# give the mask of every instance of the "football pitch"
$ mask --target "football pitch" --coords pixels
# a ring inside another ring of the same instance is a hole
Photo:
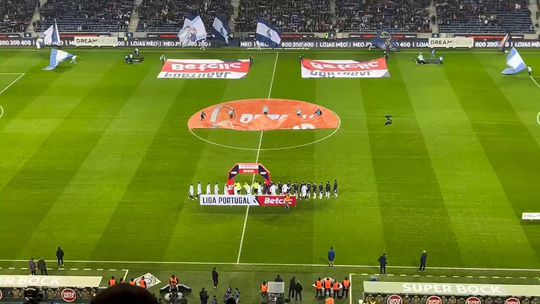
[[[279,271],[286,280],[293,274],[303,279],[305,297],[311,299],[310,283],[319,276],[344,277],[356,272],[359,280],[377,272],[377,258],[386,251],[394,278],[417,280],[497,280],[538,282],[540,263],[540,225],[521,221],[521,212],[540,212],[540,78],[523,75],[502,76],[506,55],[496,51],[442,51],[446,64],[421,66],[414,64],[415,52],[405,51],[389,57],[390,79],[301,79],[299,58],[368,60],[379,57],[381,52],[255,51],[239,50],[205,51],[141,50],[146,59],[142,65],[126,65],[122,59],[129,50],[109,50],[71,50],[80,57],[78,65],[63,64],[55,72],[41,70],[48,64],[49,51],[0,50],[0,105],[4,112],[0,120],[0,215],[2,230],[0,238],[0,273],[24,273],[25,260],[42,256],[52,261],[58,244],[65,248],[67,265],[63,271],[53,269],[51,273],[97,273],[136,276],[151,272],[165,282],[170,273],[180,274],[180,280],[196,289],[211,286],[210,268],[215,265],[222,273],[222,282],[238,285],[248,299],[256,299],[259,280],[272,280]],[[237,163],[261,162],[271,171],[273,181],[339,182],[339,198],[300,201],[296,208],[203,207],[188,198],[188,184],[226,183],[228,170]],[[335,112],[342,121],[339,130],[319,130],[251,132],[209,129],[190,131],[186,121],[202,109],[217,103],[254,98],[290,99],[318,104]],[[177,59],[244,59],[254,55],[254,63],[247,78],[238,80],[198,80],[158,79],[160,54]],[[521,51],[526,63],[540,71],[540,51]],[[428,251],[428,273],[420,275],[415,272],[422,249]],[[329,246],[336,248],[336,267],[332,270],[325,266]],[[393,126],[384,126],[386,114],[393,115]],[[224,287],[217,294],[220,299]]]

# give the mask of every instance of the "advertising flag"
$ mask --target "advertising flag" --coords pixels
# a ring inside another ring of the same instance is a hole
[[[48,45],[59,46],[61,43],[60,36],[57,24],[55,19],[53,26],[52,24],[45,32],[43,32],[44,37],[42,39],[38,39],[38,41],[35,46],[39,49],[43,47]]]
[[[195,59],[168,59],[163,66],[162,71],[158,74],[158,78],[189,79],[239,79],[244,77],[248,74],[250,67],[249,59],[243,59],[226,61],[214,59],[199,60]]]

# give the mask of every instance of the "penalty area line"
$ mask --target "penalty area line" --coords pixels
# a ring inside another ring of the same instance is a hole
[[[535,83],[538,88],[540,88],[540,85],[536,80],[534,76],[530,75],[529,78]]]
[[[1,91],[0,90],[0,95],[4,93],[7,90],[19,80],[24,76],[25,76],[26,73],[20,73],[20,76],[18,77],[8,85]]]
[[[238,253],[236,262],[237,266],[240,262],[242,251],[245,234],[246,230],[249,213],[250,206],[247,206],[243,224],[243,227],[239,246]],[[274,81],[277,64],[279,57],[279,52],[277,52],[274,63],[272,75],[268,93],[267,100],[269,100],[271,96],[273,88]],[[255,163],[258,163],[261,150],[262,142],[264,133],[265,132],[261,130],[258,144],[256,156]],[[251,183],[252,185],[255,179],[255,174],[253,174]]]

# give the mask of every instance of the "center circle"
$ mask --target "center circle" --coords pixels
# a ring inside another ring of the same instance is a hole
[[[248,99],[224,102],[205,108],[193,114],[188,123],[188,128],[191,134],[202,141],[213,145],[236,150],[255,151],[266,151],[292,149],[312,145],[327,139],[336,134],[342,122],[336,113],[322,106],[302,101],[283,99],[270,99]],[[273,136],[286,132],[285,138],[281,137],[275,138],[278,142],[284,140],[289,143],[295,137],[291,134],[296,134],[302,137],[311,134],[317,135],[322,132],[327,134],[322,137],[296,144],[289,144],[267,148],[253,148],[243,147],[230,142],[232,140],[239,140],[256,132],[263,132],[262,136],[267,134]],[[212,135],[213,130],[220,130],[219,137],[230,139],[227,143],[206,138],[195,130],[201,130]],[[229,131],[232,137],[227,137]]]

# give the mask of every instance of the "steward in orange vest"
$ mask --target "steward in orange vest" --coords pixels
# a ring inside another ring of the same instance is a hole
[[[136,286],[136,283],[132,277],[129,283],[129,285],[134,286]]]
[[[139,282],[139,286],[142,288],[146,289],[147,288],[147,284],[144,277],[142,277]]]
[[[348,278],[346,276],[342,283],[343,287],[342,296],[343,298],[347,298],[348,297],[349,289],[351,284]]]
[[[333,298],[335,299],[337,299],[335,298],[339,296],[339,291],[341,287],[339,282],[337,281],[336,280],[333,284],[333,288],[332,286],[333,292]]]
[[[319,277],[315,283],[316,292],[316,296],[317,298],[320,294],[321,298],[323,295],[322,291],[323,287],[323,283],[320,277]]]
[[[112,276],[108,283],[109,287],[110,285],[111,287],[116,285],[117,283],[117,282],[114,276]]]
[[[260,291],[262,295],[267,295],[268,290],[268,286],[266,282],[267,281],[263,281],[263,282],[260,286]]]
[[[327,276],[324,281],[324,289],[325,297],[326,295],[330,296],[331,294],[332,285],[332,281]]]

